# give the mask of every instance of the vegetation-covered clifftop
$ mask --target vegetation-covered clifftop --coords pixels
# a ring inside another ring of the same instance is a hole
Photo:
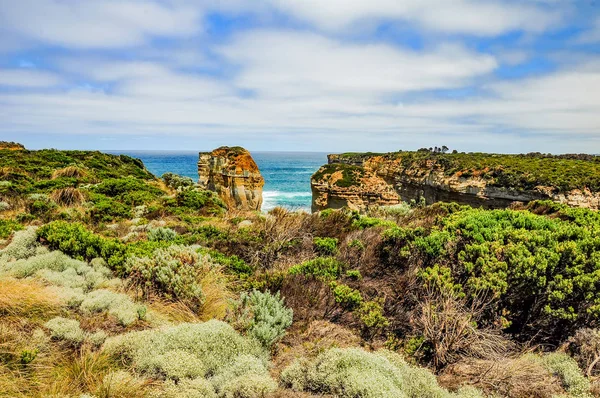
[[[446,153],[422,150],[414,152],[397,152],[385,154],[361,153],[349,153],[329,156],[327,164],[312,177],[313,199],[313,209],[347,206],[362,210],[369,206],[387,204],[394,202],[424,199],[428,204],[440,201],[450,201],[492,208],[504,208],[515,202],[524,202],[547,199],[574,206],[598,209],[600,205],[600,157],[588,155],[549,155],[537,153],[522,155],[512,155],[473,153]],[[338,178],[340,172],[345,175],[352,174],[352,183],[346,183],[350,178]],[[353,173],[348,172],[349,167],[353,167]],[[396,193],[395,197],[391,192],[389,188]]]
[[[544,201],[504,210],[477,209],[452,203],[404,203],[390,207],[369,207],[366,215],[346,209],[307,213],[275,208],[267,214],[229,210],[215,194],[198,186],[191,179],[168,173],[158,179],[146,171],[139,160],[91,152],[51,151],[0,152],[0,233],[0,397],[177,397],[306,398],[315,397],[496,398],[589,398],[600,393],[600,308],[600,278],[598,270],[600,218],[597,211]],[[347,165],[336,177],[344,189],[363,176],[361,165]]]

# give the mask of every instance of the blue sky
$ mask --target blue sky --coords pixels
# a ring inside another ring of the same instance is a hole
[[[444,145],[464,151],[509,152],[577,152],[600,153],[600,1],[594,0],[245,0],[0,0],[0,140],[18,141],[30,148],[204,150],[223,145],[242,145],[252,150],[359,151],[387,151]]]

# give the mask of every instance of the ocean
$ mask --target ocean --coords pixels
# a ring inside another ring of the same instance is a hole
[[[310,186],[310,176],[327,162],[327,153],[299,152],[252,152],[253,157],[257,164],[265,180],[265,185],[263,191],[263,211],[267,211],[275,207],[280,206],[291,209],[301,209],[310,211],[312,196]],[[124,154],[141,159],[149,171],[159,177],[167,172],[171,172],[198,180],[197,168],[198,152],[184,151],[106,151],[113,154]]]

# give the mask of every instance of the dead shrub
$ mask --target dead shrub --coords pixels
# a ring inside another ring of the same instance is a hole
[[[55,170],[52,174],[52,179],[55,179],[63,177],[72,178],[76,178],[78,179],[87,176],[87,173],[81,168],[77,166],[68,166],[63,168]]]
[[[600,362],[600,330],[587,328],[583,328],[578,330],[574,336],[569,341],[569,348],[584,371],[587,377],[591,377],[596,374],[595,369],[600,367],[598,365]]]
[[[551,398],[564,392],[558,379],[552,376],[539,361],[534,361],[526,355],[516,358],[484,359],[470,359],[457,363],[446,368],[439,378],[440,384],[451,389],[456,389],[465,384],[475,386],[490,395],[514,398]]]
[[[491,302],[483,293],[469,299],[459,297],[454,293],[437,289],[429,289],[420,306],[417,317],[414,321],[416,327],[431,346],[433,357],[433,365],[436,369],[440,369],[463,358],[484,358],[489,359],[502,357],[509,351],[512,345],[508,339],[501,335],[499,331],[488,328],[478,328],[478,324]]]
[[[76,188],[72,187],[65,188],[54,190],[51,194],[51,199],[56,203],[62,206],[73,206],[80,205],[86,201],[86,196],[83,192]]]
[[[264,220],[256,225],[254,232],[263,238],[260,247],[252,247],[249,255],[244,257],[250,258],[250,262],[255,265],[264,269],[270,269],[276,261],[282,257],[297,241],[301,241],[305,234],[303,225],[308,217],[305,213],[293,212],[278,207],[271,210]]]

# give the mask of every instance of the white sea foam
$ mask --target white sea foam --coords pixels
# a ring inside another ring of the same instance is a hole
[[[293,192],[267,191],[263,191],[263,200],[262,211],[267,211],[272,209],[278,206],[288,207],[294,209],[307,209],[307,206],[295,205],[289,203],[290,199],[294,199],[309,198],[312,196],[311,192],[301,191]]]

